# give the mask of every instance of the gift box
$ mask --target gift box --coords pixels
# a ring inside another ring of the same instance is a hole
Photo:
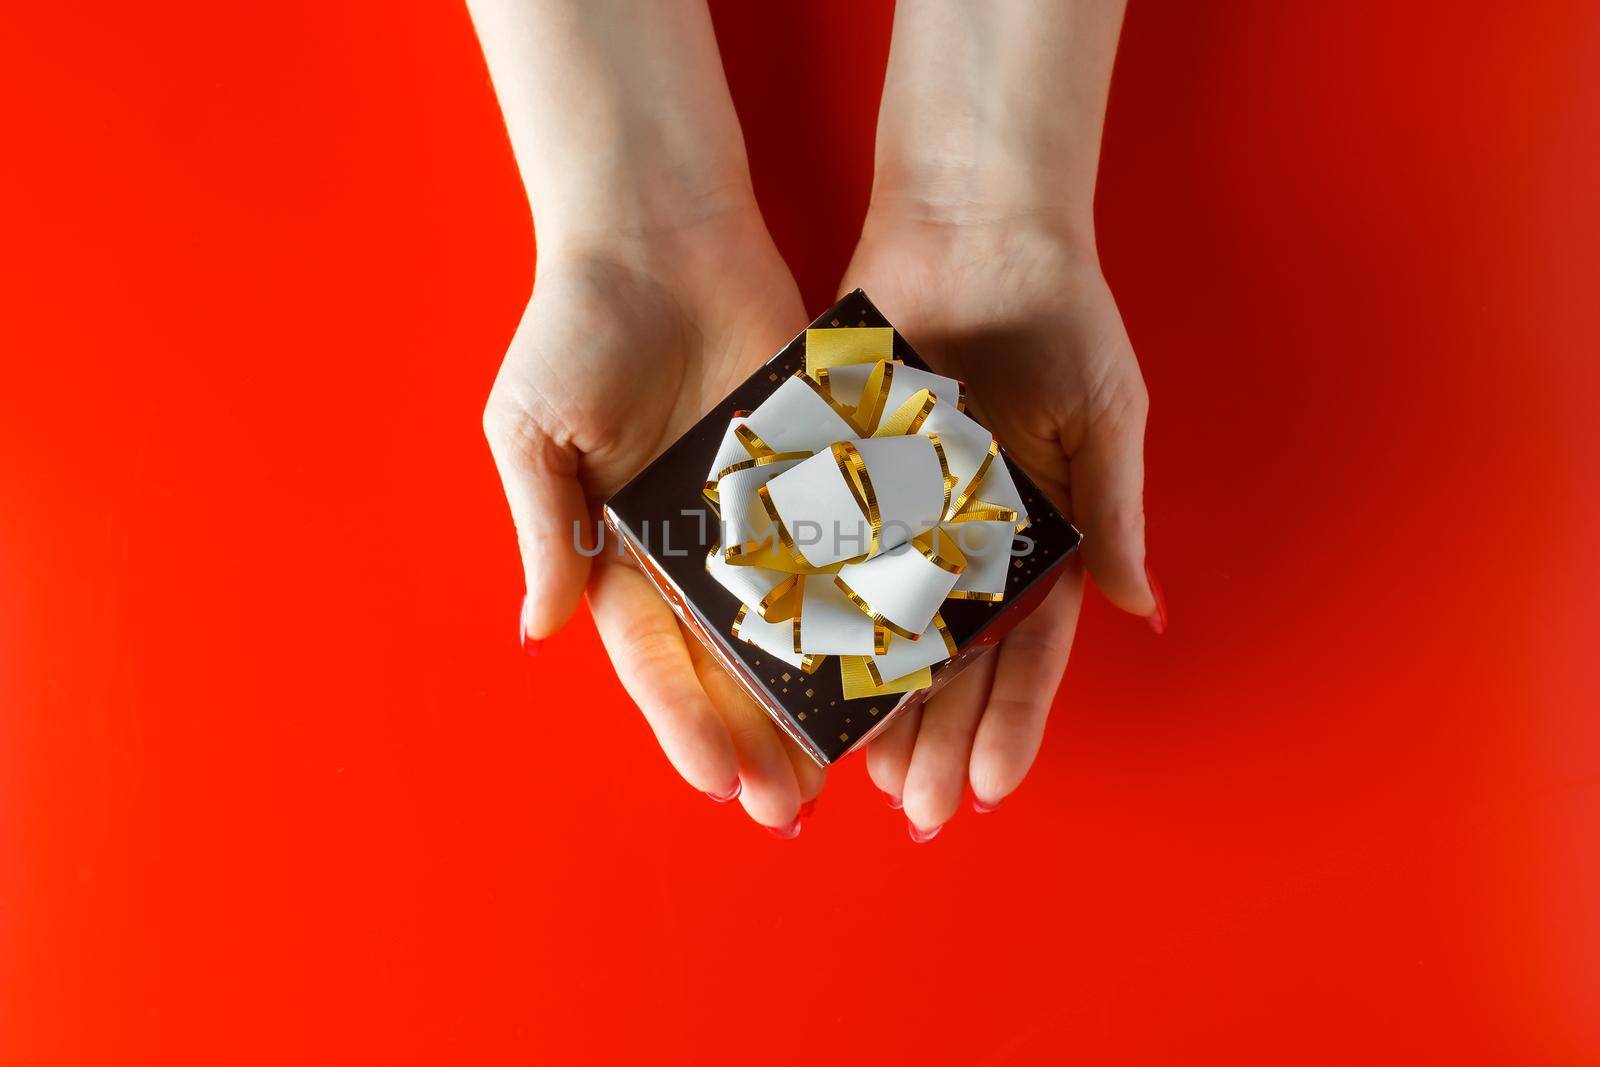
[[[684,623],[740,685],[819,764],[828,765],[862,744],[894,718],[936,692],[1040,603],[1081,537],[967,410],[963,384],[934,373],[859,289],[828,310],[607,502],[603,515],[612,536],[652,580]]]

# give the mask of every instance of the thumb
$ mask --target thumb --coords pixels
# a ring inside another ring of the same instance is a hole
[[[560,628],[573,612],[586,585],[590,569],[590,558],[579,553],[577,545],[593,546],[595,535],[587,530],[588,504],[577,478],[578,456],[576,449],[553,440],[520,405],[502,400],[497,390],[484,412],[484,428],[515,524],[525,578],[526,597],[520,625],[523,643],[542,640]]]
[[[1111,406],[1087,431],[1075,453],[1069,457],[1074,518],[1084,532],[1083,560],[1095,583],[1112,603],[1126,612],[1149,618],[1158,613],[1158,602],[1146,568],[1143,437],[1148,403],[1142,385],[1131,385],[1126,399]]]

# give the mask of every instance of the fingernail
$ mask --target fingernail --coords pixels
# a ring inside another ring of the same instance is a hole
[[[1168,617],[1165,597],[1161,586],[1147,563],[1145,569],[1149,586],[1156,603],[1156,610],[1146,618],[1154,634],[1160,635],[1166,633],[1168,622]]]
[[[942,828],[942,824],[927,830],[920,829],[908,819],[907,824],[909,836],[913,842],[924,843],[933,839],[939,834]]]
[[[768,832],[777,838],[788,840],[797,837],[801,831],[802,825],[802,817],[797,815],[793,822],[786,827],[767,827]]]
[[[799,810],[799,815],[802,819],[810,817],[814,811],[816,806],[816,800],[814,798],[803,803]]]
[[[742,780],[736,778],[731,786],[722,792],[704,791],[706,795],[719,804],[729,802],[737,798],[742,793]]]
[[[993,813],[1000,805],[1001,801],[997,801],[992,804],[984,803],[975,793],[972,797],[972,807],[975,812],[982,814]]]
[[[894,810],[901,810],[903,801],[901,797],[890,793],[886,791],[880,791],[882,794],[887,805]]]
[[[527,623],[530,605],[528,595],[525,593],[519,614],[519,641],[525,654],[531,657],[537,656],[542,646],[542,641],[529,637],[527,630]]]

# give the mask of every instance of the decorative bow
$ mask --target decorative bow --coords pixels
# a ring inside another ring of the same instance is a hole
[[[958,652],[938,610],[947,598],[999,602],[1004,598],[1013,534],[1028,524],[1025,507],[991,433],[966,415],[962,383],[892,360],[892,328],[808,329],[805,368],[786,380],[756,409],[731,420],[703,490],[721,519],[721,541],[707,556],[707,571],[742,603],[732,625],[733,635],[810,674],[830,655],[839,656],[845,698],[909,692],[931,684],[931,668]]]

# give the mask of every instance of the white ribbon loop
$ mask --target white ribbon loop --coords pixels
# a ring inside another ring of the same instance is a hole
[[[847,564],[841,568],[835,582],[857,608],[899,636],[915,641],[921,635],[958,579],[963,563],[951,553],[953,539],[941,534],[939,548],[924,548],[921,543],[906,544],[860,564]]]
[[[722,540],[725,558],[732,561],[757,553],[762,547],[774,542],[775,534],[772,521],[760,497],[760,490],[777,475],[792,468],[800,461],[790,459],[741,469],[722,475],[717,484],[717,495],[722,527]]]
[[[734,635],[789,665],[804,669],[807,664],[808,657],[793,650],[792,623],[788,621],[768,623],[742,606],[735,618],[732,630]],[[813,667],[821,660],[810,660]]]
[[[984,476],[998,453],[998,446],[987,429],[949,404],[938,403],[922,423],[919,432],[924,435],[936,436],[942,445],[950,476],[955,480],[955,491],[947,514],[952,516],[975,494],[976,482]]]
[[[968,505],[974,500],[1016,513],[1015,529],[1020,530],[1026,527],[1029,522],[1026,508],[1007,464],[997,457],[990,465]]]
[[[795,375],[783,381],[773,393],[746,418],[745,425],[776,452],[796,450],[814,452],[832,442],[857,436],[855,429],[820,386],[802,375]]]
[[[965,558],[966,564],[947,596],[956,599],[980,600],[994,602],[1003,598],[1011,560],[1011,548],[1015,531],[1011,521],[978,520],[953,524],[949,527]]]
[[[955,655],[957,651],[953,640],[939,615],[935,614],[932,621],[916,641],[898,640],[891,642],[885,654],[872,657],[868,667],[876,684],[880,686]]]
[[[875,623],[854,606],[834,584],[831,575],[812,575],[804,577],[805,587],[800,613],[794,624],[800,647],[808,654],[871,656],[878,646]]]
[[[708,571],[715,580],[738,598],[745,607],[762,619],[775,622],[790,618],[798,607],[800,583],[804,580],[802,576],[758,566],[736,566],[727,562],[719,545],[708,553],[706,564]]]
[[[706,495],[715,502],[719,497],[717,486],[723,471],[742,461],[752,459],[737,434],[738,428],[745,425],[747,420],[741,416],[731,421],[723,437],[705,482]]]
[[[766,489],[779,519],[804,561],[812,567],[827,567],[840,562],[874,555],[903,544],[938,521],[943,504],[943,473],[933,441],[923,437],[905,436],[837,442],[771,480]]]

